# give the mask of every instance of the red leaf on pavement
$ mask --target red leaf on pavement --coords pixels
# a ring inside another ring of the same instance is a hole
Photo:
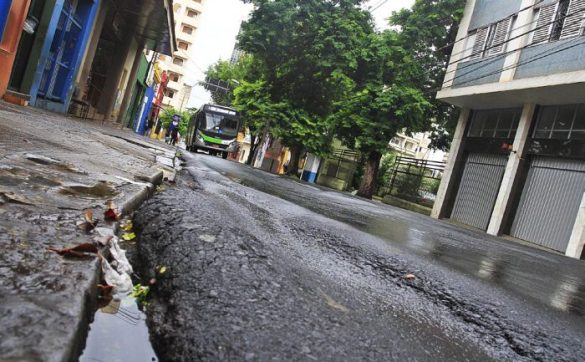
[[[62,256],[70,257],[83,258],[88,256],[87,253],[97,253],[98,251],[97,246],[91,243],[83,243],[73,247],[60,249],[54,248],[48,248],[48,250],[56,253]]]
[[[119,215],[116,213],[114,209],[109,209],[104,212],[104,219],[107,221],[114,221],[118,220]]]

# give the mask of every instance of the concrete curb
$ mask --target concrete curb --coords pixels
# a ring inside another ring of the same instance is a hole
[[[65,346],[63,360],[70,361],[76,361],[83,352],[88,334],[90,325],[94,318],[93,314],[97,307],[97,291],[95,285],[97,285],[100,277],[101,272],[100,263],[96,261],[92,266],[94,270],[92,280],[87,284],[88,288],[84,291],[83,301],[78,318],[76,330],[72,335],[72,337],[67,346]],[[152,196],[157,186],[163,183],[163,171],[160,170],[148,176],[137,176],[136,179],[140,179],[146,181],[141,189],[126,199],[119,207],[121,214],[125,216],[133,212],[145,201]],[[114,233],[119,232],[119,222],[111,224]]]

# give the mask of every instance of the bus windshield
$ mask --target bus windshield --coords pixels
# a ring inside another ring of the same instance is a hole
[[[214,132],[220,134],[230,135],[237,136],[237,131],[238,123],[236,119],[227,118],[223,115],[210,113],[206,113],[205,116],[205,124],[201,124],[201,128],[202,130]]]

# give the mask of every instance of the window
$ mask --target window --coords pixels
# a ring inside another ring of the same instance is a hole
[[[172,99],[174,97],[175,91],[170,89],[167,89],[165,92],[165,94],[167,97]]]
[[[489,26],[477,30],[469,36],[473,38],[474,42],[471,48],[471,54],[470,58],[473,59],[500,54],[505,51],[505,45],[509,36],[513,22],[513,17],[510,17]]]
[[[193,18],[198,16],[200,14],[196,11],[191,9],[187,9],[187,17]]]
[[[538,11],[538,18],[536,22],[536,26],[534,30],[532,42],[534,44],[579,36],[583,33],[585,9],[585,0],[562,0],[546,6],[542,6]]]
[[[180,65],[182,66],[184,62],[184,59],[178,57],[174,57],[173,60],[173,64]]]
[[[186,25],[183,25],[182,30],[185,33],[190,35],[192,34],[194,29],[192,29],[194,28]]]
[[[474,111],[473,117],[468,132],[468,137],[487,138],[501,138],[510,139],[515,137],[521,113],[521,109],[502,109],[498,110],[486,110]]]
[[[183,41],[179,41],[178,43],[178,47],[179,49],[188,50],[189,46],[189,44],[188,43]]]
[[[585,104],[579,105],[547,106],[541,108],[538,115],[537,122],[532,138],[539,139],[581,140],[585,140]]]
[[[219,134],[224,134],[230,136],[237,136],[237,120],[233,119],[227,118],[223,115],[210,113],[205,113],[205,130],[215,132]]]
[[[179,82],[180,78],[181,80],[181,75],[173,72],[169,72],[169,79],[174,82]]]

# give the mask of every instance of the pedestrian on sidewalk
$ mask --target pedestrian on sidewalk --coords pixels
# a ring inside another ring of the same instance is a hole
[[[171,125],[170,123],[169,128],[167,131],[168,139],[168,143],[171,145],[175,145],[178,141],[180,117],[178,114],[174,114],[176,115],[173,115]]]

